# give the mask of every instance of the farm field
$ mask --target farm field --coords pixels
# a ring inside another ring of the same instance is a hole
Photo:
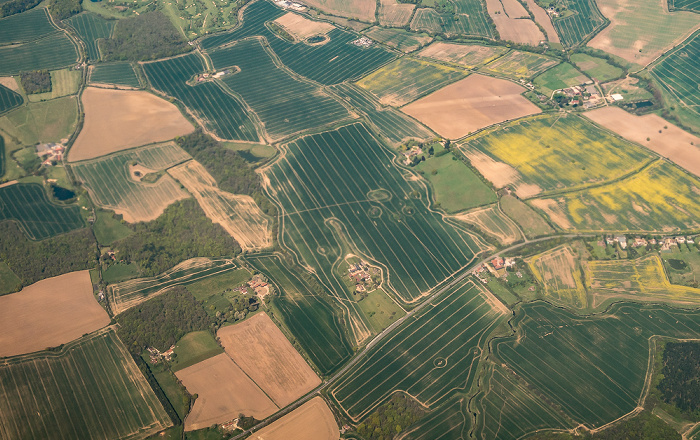
[[[246,268],[241,267],[234,270],[227,271],[196,281],[187,284],[186,288],[197,300],[204,301],[213,294],[224,291],[232,286],[240,285],[250,279],[252,275]]]
[[[52,438],[57,437],[116,439],[131,439],[154,434],[170,426],[171,421],[130,355],[113,330],[107,329],[70,343],[57,352],[44,352],[5,359],[0,367],[0,380],[5,398],[0,405],[0,424],[4,438]],[[119,417],[104,417],[105,414],[119,414]]]
[[[698,338],[699,311],[683,311],[662,306],[627,303],[615,303],[605,314],[588,317],[579,317],[568,311],[540,302],[535,302],[520,307],[512,324],[521,338],[503,338],[493,343],[495,357],[522,378],[573,420],[572,426],[583,424],[590,428],[600,427],[632,411],[641,403],[647,372],[650,346],[648,339],[654,335],[676,338]]]
[[[700,12],[700,3],[696,0],[669,0],[668,6],[671,11],[680,10],[685,10],[697,12]]]
[[[518,78],[528,79],[532,78],[557,65],[559,61],[546,56],[522,51],[512,50],[505,55],[489,63],[483,67],[483,70],[501,75]]]
[[[454,216],[454,219],[463,222],[473,225],[481,232],[485,233],[496,239],[502,245],[509,245],[524,238],[521,233],[517,224],[503,213],[502,213],[497,204],[493,204],[488,206],[479,208]]]
[[[23,100],[22,96],[18,93],[0,84],[0,114],[4,113],[9,110],[22,104]]]
[[[90,72],[89,79],[89,84],[108,84],[112,85],[139,88],[141,85],[139,80],[135,73],[133,68],[130,63],[126,62],[116,62],[118,63],[100,64],[92,67]]]
[[[82,72],[70,69],[62,69],[60,70],[55,70],[50,72],[52,89],[51,92],[27,95],[27,97],[30,102],[44,101],[58,98],[77,93],[80,86]]]
[[[492,46],[472,44],[462,44],[443,42],[435,42],[419,52],[418,56],[430,58],[441,61],[460,65],[466,68],[471,69],[487,64],[508,52],[507,48],[500,46]]]
[[[71,66],[78,61],[78,52],[72,40],[62,32],[56,31],[40,39],[26,42],[16,45],[0,46],[0,59],[4,60],[0,66],[0,76],[15,75],[23,71],[43,69],[53,70]]]
[[[48,198],[45,189],[39,184],[16,183],[0,188],[0,220],[15,220],[27,237],[33,240],[40,240],[81,228],[85,225],[77,205],[58,205],[51,202]]]
[[[350,43],[360,38],[357,34],[339,29],[334,29],[327,34],[329,41],[320,45],[311,45],[290,42],[276,36],[265,26],[265,22],[273,20],[283,15],[284,11],[277,8],[271,3],[264,1],[259,1],[246,6],[243,15],[243,24],[232,31],[211,36],[204,39],[200,43],[202,48],[208,50],[251,36],[261,36],[266,38],[272,50],[280,59],[283,64],[298,74],[325,85],[330,85],[361,77],[394,59],[397,56],[381,47],[373,46],[366,48],[361,48]]]
[[[22,283],[21,279],[14,273],[6,263],[0,261],[0,296],[15,292],[21,289]],[[0,302],[2,301],[0,298]]]
[[[256,142],[260,139],[253,122],[250,118],[243,104],[227,92],[216,82],[207,81],[191,86],[186,83],[197,74],[203,73],[206,69],[203,59],[197,53],[191,53],[186,55],[165,60],[142,64],[145,73],[153,87],[181,101],[206,129],[220,138],[231,140],[238,140]]]
[[[576,67],[594,80],[600,82],[607,82],[624,76],[624,70],[609,63],[605,59],[592,56],[582,53],[571,54],[570,59]]]
[[[116,22],[116,20],[107,20],[96,14],[89,12],[84,12],[65,20],[77,33],[86,45],[87,55],[91,61],[100,61],[100,54],[98,45],[100,39],[106,39],[110,38]]]
[[[216,333],[228,355],[275,403],[278,407],[283,408],[317,387],[322,382],[319,378],[265,312],[260,312],[242,322],[229,326],[223,327]],[[246,341],[243,345],[240,341]]]
[[[486,6],[495,26],[501,40],[509,41],[521,44],[536,46],[542,41],[546,40],[545,36],[536,24],[530,19],[529,15],[522,5],[516,0],[486,0]]]
[[[486,184],[468,167],[451,153],[440,156],[431,157],[415,166],[416,170],[430,183],[433,190],[433,198],[435,205],[448,213],[454,213],[495,202],[497,197],[494,191]]]
[[[588,280],[582,278],[581,262],[573,249],[568,245],[563,245],[532,257],[526,260],[532,273],[543,288],[544,299],[558,305],[570,306],[577,309],[586,309],[589,303],[585,284]]]
[[[404,107],[402,111],[422,122],[442,136],[452,139],[458,139],[474,131],[493,124],[541,112],[541,110],[521,95],[526,89],[507,80],[492,78],[477,74],[473,74],[466,78],[441,89]]]
[[[58,142],[62,139],[66,138],[74,131],[78,118],[77,98],[72,96],[44,102],[32,103],[9,112],[0,118],[0,130],[19,140],[22,145],[34,145],[41,142]]]
[[[418,34],[401,29],[389,29],[376,26],[363,33],[368,37],[381,43],[386,44],[399,50],[405,52],[412,52],[421,48],[430,43],[434,39],[426,34]],[[415,7],[413,5],[403,4],[399,4],[403,6]]]
[[[0,357],[13,356],[43,350],[49,347],[55,347],[69,342],[108,325],[111,319],[95,299],[89,274],[86,270],[66,274],[40,281],[24,288],[19,292],[0,297]]]
[[[136,170],[143,175],[159,172],[186,160],[191,159],[189,155],[175,145],[167,143],[117,153],[102,158],[74,163],[71,167],[77,179],[83,182],[95,203],[104,208],[112,210],[123,216],[124,220],[130,223],[154,220],[172,203],[190,197],[170,175],[163,175],[154,183],[142,183],[135,174]]]
[[[562,63],[534,78],[533,83],[541,93],[550,96],[555,90],[562,89],[575,85],[579,85],[587,82],[590,80],[569,63]]]
[[[593,0],[572,0],[567,3],[568,10],[573,13],[563,18],[556,18],[551,22],[559,35],[561,43],[566,47],[570,47],[579,45],[586,41],[602,29],[605,24],[605,19],[601,13]]]
[[[574,192],[548,199],[537,199],[532,202],[533,206],[540,209],[559,227],[564,230],[591,231],[607,230],[628,231],[675,231],[699,228],[698,218],[700,211],[697,202],[697,188],[700,188],[700,182],[667,162],[657,161],[643,170],[631,176],[607,185]],[[668,207],[678,207],[673,210]]]
[[[365,315],[370,325],[375,332],[379,333],[405,314],[406,312],[397,304],[382,290],[378,288],[368,294],[367,297],[358,302],[359,307]]]
[[[112,312],[116,315],[149,299],[164,292],[171,287],[190,284],[229,271],[235,270],[237,266],[230,260],[220,259],[194,258],[183,262],[156,277],[141,278],[127,281],[112,285],[107,288],[106,293]]]
[[[624,100],[631,101],[651,100],[654,99],[654,95],[650,91],[643,87],[639,80],[633,77],[628,77],[612,81],[602,85],[604,95],[609,95],[617,93],[623,96]]]
[[[553,25],[550,17],[545,10],[545,9],[540,6],[533,0],[526,0],[527,7],[532,13],[536,22],[543,28],[546,34],[547,40],[554,43],[560,43],[559,37]]]
[[[700,138],[668,122],[656,114],[649,114],[642,116],[633,115],[618,107],[611,106],[584,113],[589,119],[629,140],[640,144],[666,158],[698,177],[700,177]]]
[[[89,87],[81,94],[85,115],[84,126],[69,153],[70,161],[75,162],[95,158],[150,143],[165,141],[191,132],[195,129],[180,113],[177,107],[161,98],[144,91],[130,91],[112,90]]]
[[[362,360],[349,369],[331,389],[331,395],[353,420],[360,420],[389,397],[391,393],[400,389],[430,408],[441,403],[455,389],[469,389],[486,337],[510,315],[506,307],[469,280],[448,289],[445,293],[430,301],[430,305],[396,328],[390,335],[375,345],[363,356]]]
[[[504,195],[500,201],[501,207],[506,215],[512,219],[520,226],[527,237],[531,238],[555,232],[553,228],[529,206],[515,197],[510,195]]]
[[[397,2],[397,0],[380,0],[378,15],[380,25],[394,27],[402,27],[408,24],[412,15],[415,5]]]
[[[453,400],[434,410],[418,422],[407,434],[405,438],[412,440],[432,440],[438,438],[442,440],[462,440],[469,430],[471,424],[465,414],[466,410],[463,398],[453,398]]]
[[[354,18],[362,21],[373,22],[375,18],[376,1],[372,0],[355,0],[351,1],[339,0],[305,0],[307,5],[329,14],[349,18]]]
[[[189,333],[180,339],[175,345],[174,353],[178,356],[170,362],[172,371],[177,371],[188,367],[214,356],[221,354],[224,350],[217,343],[217,342],[208,330],[204,330]]]
[[[100,245],[109,245],[132,234],[132,230],[115,218],[112,212],[101,210],[97,210],[93,230],[95,237]]]
[[[298,41],[305,41],[311,37],[316,36],[326,36],[326,34],[336,27],[326,22],[311,20],[301,15],[289,12],[276,19],[273,23],[283,27],[285,31]]]
[[[210,55],[215,69],[222,70],[228,67],[237,66],[241,71],[231,75],[225,75],[221,80],[228,88],[239,95],[250,106],[260,119],[269,138],[277,140],[301,131],[331,124],[348,117],[349,113],[341,104],[310,83],[298,79],[276,65],[270,53],[265,49],[261,40],[252,39],[239,42],[225,48],[212,51]]]
[[[596,128],[586,120],[575,115],[557,114],[518,121],[484,132],[461,143],[460,148],[471,161],[473,166],[497,188],[508,187],[513,188],[519,198],[528,198],[542,193],[589,186],[621,177],[640,168],[654,159],[652,155],[640,148]]]
[[[450,36],[457,35],[479,36],[489,38],[494,38],[493,31],[488,21],[488,14],[486,8],[479,2],[474,2],[467,0],[458,0],[454,2],[456,14],[447,13],[441,14],[434,9],[430,8],[417,8],[410,26],[411,30],[418,31],[425,31],[431,33],[443,33]]]
[[[400,107],[418,98],[441,88],[466,76],[467,72],[459,69],[438,64],[415,58],[405,56],[365,77],[356,84],[374,94],[382,104]]]
[[[48,9],[44,8],[38,7],[19,14],[16,14],[0,19],[0,45],[4,45],[12,43],[18,43],[36,40],[56,32],[56,27],[52,25],[49,19]]]
[[[337,440],[341,437],[334,415],[322,397],[317,396],[285,416],[276,421],[253,434],[250,438],[252,440],[304,440],[308,439],[321,440]]]
[[[371,94],[351,84],[340,84],[330,88],[334,93],[346,101],[353,107],[366,115],[366,123],[370,124],[375,127],[380,134],[387,138],[391,145],[397,144],[409,138],[422,139],[426,139],[434,135],[431,131],[420,123],[394,108],[381,106]]]
[[[610,20],[610,24],[591,40],[588,45],[620,57],[630,62],[645,66],[667,50],[683,41],[695,30],[700,28],[697,15],[692,12],[680,11],[669,13],[667,5],[657,2],[645,2],[638,4],[631,4],[618,0],[597,0],[597,4],[604,16]]]
[[[323,375],[330,374],[342,365],[352,354],[352,346],[344,328],[340,323],[342,315],[338,307],[331,305],[326,295],[319,295],[308,280],[312,275],[301,271],[291,270],[275,255],[265,257],[252,257],[248,260],[254,267],[267,275],[282,293],[272,298],[272,306],[279,311],[274,314],[287,328]]]
[[[207,216],[214,222],[222,226],[238,243],[243,251],[254,251],[272,247],[272,221],[260,209],[251,196],[243,195],[235,195],[221,190],[217,187],[214,179],[201,164],[193,160],[168,170],[169,174],[185,187],[195,198]]]
[[[189,393],[198,396],[185,422],[185,431],[191,431],[230,421],[242,414],[260,419],[264,419],[277,411],[277,407],[249,377],[231,359],[227,354],[223,353],[198,363],[190,367],[180,370],[175,373],[177,377],[187,389]]]

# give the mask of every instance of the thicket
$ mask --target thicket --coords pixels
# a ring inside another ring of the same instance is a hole
[[[0,3],[0,18],[24,12],[37,6],[42,0],[11,0],[4,3]]]
[[[678,343],[668,342],[665,347],[663,354],[663,364],[662,373],[663,377],[657,386],[661,394],[662,399],[667,403],[675,406],[685,413],[700,413],[700,343],[692,342],[684,342]]]
[[[15,223],[11,221],[0,222],[0,251],[0,257],[21,280],[23,287],[44,279],[75,271],[89,269],[95,267],[98,255],[96,241],[92,232],[89,228],[84,228],[37,242],[29,240]]]
[[[182,286],[178,286],[168,291],[122,313],[115,318],[119,324],[118,333],[120,337],[134,355],[139,355],[146,347],[153,347],[161,351],[165,351],[189,332],[208,329],[212,321],[203,308],[201,302],[195,299],[193,295]]]
[[[112,38],[100,41],[100,50],[106,60],[121,60],[142,61],[168,57],[191,51],[193,49],[165,15],[159,11],[154,11],[117,21]]]
[[[366,440],[389,440],[394,439],[396,435],[415,423],[423,417],[426,413],[419,403],[401,393],[395,393],[387,403],[381,406],[364,421],[357,426],[357,433]]]
[[[68,18],[81,12],[82,10],[82,0],[51,0],[49,4],[49,11],[54,18],[60,20]]]
[[[52,90],[51,77],[48,70],[35,70],[37,71],[21,72],[20,75],[20,79],[22,86],[27,94],[33,94],[49,92]]]
[[[554,434],[541,433],[527,438],[530,440],[635,440],[681,440],[683,437],[665,422],[648,411],[643,411],[638,415],[597,433],[593,434],[585,433],[581,436],[574,436],[568,433]]]
[[[140,267],[144,276],[155,276],[185,260],[196,257],[233,257],[241,252],[240,246],[221,226],[212,222],[192,198],[174,204],[167,208],[161,216],[150,222],[138,223],[130,226],[134,233],[112,245],[127,263],[134,262]]]

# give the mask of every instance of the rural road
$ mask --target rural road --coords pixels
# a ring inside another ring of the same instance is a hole
[[[454,274],[455,278],[447,284],[426,298],[423,302],[393,323],[384,330],[378,334],[358,352],[353,357],[349,362],[319,386],[298,400],[282,409],[273,415],[263,420],[256,425],[242,433],[230,438],[230,440],[236,440],[244,437],[266,426],[300,406],[334,383],[346,372],[360,361],[368,351],[396,328],[408,319],[428,305],[433,299],[456,285],[467,277],[473,274],[476,268],[496,257],[502,254],[510,252],[526,245],[561,238],[589,237],[593,234],[569,234],[565,235],[557,235],[544,237],[532,240],[526,240],[494,253],[480,261],[468,270],[462,269]]]

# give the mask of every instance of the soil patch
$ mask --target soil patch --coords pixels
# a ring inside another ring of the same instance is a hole
[[[551,19],[544,9],[538,5],[534,0],[526,0],[526,3],[529,9],[533,14],[535,19],[542,27],[545,31],[550,42],[561,43],[558,35],[552,24]]]
[[[340,436],[339,430],[333,414],[324,400],[320,397],[315,397],[305,404],[266,427],[255,433],[250,439],[253,440],[305,440],[309,439],[318,440],[338,440]]]
[[[318,35],[325,35],[329,32],[334,29],[334,26],[328,23],[310,20],[304,17],[289,11],[288,13],[276,19],[274,22],[283,27],[291,34],[299,40],[305,40],[310,37]]]
[[[16,80],[12,77],[0,77],[0,85],[7,87],[9,89],[19,93],[20,92],[19,85],[18,85]]]
[[[572,225],[562,207],[560,203],[552,199],[539,199],[531,201],[533,206],[543,211],[549,218],[555,224],[562,229],[567,230],[572,228]]]
[[[515,0],[504,0],[503,3],[499,0],[486,0],[487,9],[491,17],[502,40],[511,41],[522,44],[537,45],[546,38],[534,22],[529,17],[523,6]]]

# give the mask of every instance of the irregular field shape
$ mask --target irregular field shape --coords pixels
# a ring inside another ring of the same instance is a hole
[[[312,390],[322,382],[319,378],[265,312],[261,312],[240,323],[220,328],[217,335],[229,356],[275,403],[280,408],[285,407]]]
[[[432,440],[436,439],[445,440],[463,440],[463,436],[469,430],[470,426],[469,418],[465,416],[463,408],[464,404],[464,399],[460,399],[445,404],[441,407],[434,410],[412,427],[410,431],[406,433],[405,438],[413,440]]]
[[[252,257],[248,260],[256,268],[267,275],[281,291],[280,295],[272,298],[274,305],[280,312],[276,315],[277,319],[281,319],[299,344],[306,352],[309,357],[323,375],[328,375],[343,364],[352,354],[352,347],[344,330],[338,322],[336,311],[328,302],[332,300],[320,295],[314,294],[312,289],[299,274],[288,269],[276,255],[267,257]]]
[[[633,115],[618,107],[609,106],[584,113],[586,117],[629,140],[640,144],[666,158],[698,177],[700,177],[700,138],[685,131],[654,114],[639,116]]]
[[[544,9],[535,2],[535,0],[526,0],[529,11],[531,11],[536,21],[545,31],[548,41],[556,43],[560,43],[559,37],[553,25],[550,17]]]
[[[0,76],[15,75],[22,71],[26,71],[42,69],[54,70],[70,66],[76,63],[78,58],[78,52],[72,40],[62,32],[57,31],[40,39],[11,46],[0,47],[0,58],[2,62],[0,66]]]
[[[678,9],[683,10],[687,10],[696,12],[700,12],[700,0],[669,0],[669,9],[674,10]]]
[[[513,76],[521,78],[531,78],[542,73],[552,67],[557,65],[559,61],[542,55],[521,51],[512,50],[507,54],[484,66],[484,70],[508,76]]]
[[[577,424],[581,423],[591,428],[602,426],[634,410],[641,402],[649,358],[650,336],[662,336],[676,338],[697,338],[700,333],[700,311],[686,312],[655,305],[645,306],[627,303],[614,304],[603,316],[579,317],[565,310],[553,307],[543,302],[536,302],[520,307],[512,324],[525,337],[496,340],[493,345],[495,355],[548,399],[559,407]]]
[[[78,438],[131,439],[152,435],[171,426],[172,422],[128,352],[113,330],[108,329],[67,344],[60,352],[44,352],[4,359],[0,367],[0,388],[5,398],[0,401],[0,434],[4,438]],[[105,417],[112,414],[120,417]]]
[[[334,415],[328,406],[322,398],[317,396],[293,411],[253,434],[250,438],[252,440],[305,440],[309,439],[318,440],[339,440],[340,434]]]
[[[108,286],[107,293],[112,312],[117,315],[128,309],[148,300],[166,291],[170,288],[179,285],[186,285],[218,274],[237,269],[237,267],[231,260],[221,259],[193,258],[180,263],[169,270],[155,277],[142,278],[126,281]]]
[[[491,206],[480,208],[461,214],[454,216],[456,220],[465,222],[474,225],[480,230],[494,237],[503,245],[511,244],[523,238],[517,226],[513,221],[500,211],[497,205],[491,205]]]
[[[604,26],[605,22],[604,18],[598,9],[594,0],[568,0],[568,9],[574,13],[567,17],[554,19],[552,22],[554,27],[559,35],[561,43],[565,46],[569,47],[578,45],[595,34]]]
[[[98,83],[107,84],[139,88],[140,86],[140,82],[133,69],[130,63],[126,62],[120,63],[100,64],[92,67],[89,78],[90,84]]]
[[[458,64],[470,69],[490,62],[507,52],[507,48],[499,46],[491,46],[471,45],[442,42],[435,42],[419,52],[418,55],[422,57],[432,58],[440,61]]]
[[[581,276],[578,260],[570,246],[565,245],[534,256],[527,260],[531,271],[539,283],[543,286],[545,298],[558,304],[570,305],[576,308],[586,308],[588,305],[587,291]]]
[[[399,107],[462,78],[468,74],[463,70],[409,57],[402,57],[367,76],[360,80],[356,84],[377,96],[382,104],[395,106]]]
[[[207,81],[191,86],[185,83],[206,70],[201,56],[195,53],[191,53],[186,55],[165,60],[142,64],[145,73],[154,88],[178,99],[197,117],[200,124],[220,138],[231,140],[237,140],[257,142],[259,138],[253,122],[248,115],[245,107],[239,100],[223,90],[219,84],[211,81]]]
[[[107,39],[111,36],[116,20],[106,20],[100,16],[89,12],[85,12],[64,20],[74,28],[86,46],[88,58],[94,61],[99,61],[100,55],[98,44],[98,39]]]
[[[189,431],[206,428],[214,424],[221,424],[232,420],[242,414],[261,420],[275,413],[278,409],[275,405],[258,387],[231,359],[227,354],[222,353],[192,366],[178,371],[174,373],[190,393],[199,395],[185,421],[185,431]]]
[[[454,389],[468,389],[474,377],[474,372],[488,337],[493,330],[505,321],[510,314],[507,308],[480,287],[468,280],[454,286],[438,297],[430,301],[429,305],[393,330],[388,337],[374,345],[361,360],[345,373],[332,388],[331,394],[347,414],[354,420],[362,419],[373,409],[387,399],[393,392],[401,390],[428,407],[439,405]]]
[[[70,136],[74,129],[78,118],[78,106],[77,97],[71,96],[48,101],[33,103],[31,102],[8,113],[0,118],[0,128],[6,133],[19,139],[23,145],[31,145],[44,142],[57,142]]]
[[[520,95],[526,90],[520,86],[509,81],[492,78],[477,74],[473,74],[468,77],[441,89],[400,109],[422,122],[442,136],[452,139],[460,138],[478,129],[497,123],[541,112],[539,108]]]
[[[579,85],[589,81],[588,77],[579,72],[574,66],[565,62],[551,68],[533,79],[533,83],[539,88],[541,93],[549,96],[554,90],[563,89],[575,85]]]
[[[29,184],[17,183],[0,187],[0,220],[13,220],[17,222],[27,237],[33,240],[40,240],[84,227],[84,223],[78,205],[58,205],[50,202],[44,188],[38,184]]]
[[[325,35],[336,27],[325,22],[310,20],[305,17],[291,12],[289,12],[273,21],[277,24],[285,28],[291,35],[300,40],[305,40],[310,37],[317,35]]]
[[[30,102],[44,101],[76,94],[80,86],[82,76],[82,72],[71,69],[52,70],[50,73],[52,91],[48,92],[27,95],[27,97]]]
[[[178,147],[171,144],[161,144],[115,154],[102,158],[73,164],[71,167],[77,178],[85,184],[94,202],[123,216],[125,221],[132,223],[156,219],[171,203],[190,197],[168,174],[160,177],[156,183],[144,183],[134,180],[130,174],[129,167],[132,162],[136,162],[145,168],[156,171],[163,170],[189,159],[190,156]]]
[[[375,18],[376,1],[372,0],[306,0],[305,3],[310,6],[321,10],[332,15],[359,19],[365,21],[373,22]]]
[[[400,3],[396,0],[380,0],[378,15],[379,23],[384,26],[401,27],[405,26],[409,21],[416,5],[410,4]]]
[[[167,172],[184,186],[195,198],[207,216],[214,222],[222,226],[236,241],[244,251],[250,251],[261,250],[272,246],[271,220],[262,212],[251,196],[245,195],[236,195],[223,191],[218,188],[214,179],[201,164],[195,161],[190,161],[171,169]]]
[[[359,38],[358,34],[335,28],[327,34],[330,40],[324,44],[313,46],[301,43],[291,43],[275,35],[265,26],[265,22],[274,20],[285,13],[269,2],[259,1],[248,5],[243,12],[243,24],[232,31],[205,38],[200,43],[203,49],[207,50],[251,36],[261,36],[266,38],[272,50],[280,59],[283,64],[298,74],[325,85],[335,84],[351,79],[360,77],[386,63],[394,59],[396,55],[380,47],[361,48],[349,43]]]
[[[82,94],[83,110],[86,116],[83,128],[69,152],[70,161],[74,162],[89,159],[151,143],[165,141],[190,133],[195,129],[181,114],[176,106],[150,93],[143,91],[131,91],[113,90],[87,87]]]
[[[304,130],[326,125],[348,117],[349,113],[340,103],[323,92],[319,87],[298,79],[276,65],[271,54],[266,51],[260,40],[251,39],[214,51],[210,54],[214,67],[219,70],[228,67],[237,66],[241,71],[234,74],[224,76],[222,80],[230,90],[240,95],[259,117],[270,138],[277,139]]]
[[[444,33],[450,35],[464,35],[481,36],[489,38],[494,38],[492,29],[488,21],[488,17],[486,9],[480,1],[470,0],[454,0],[457,14],[441,14],[431,8],[420,8],[415,11],[413,19],[410,26],[411,30],[427,31],[433,33]]]
[[[426,34],[417,34],[401,29],[388,29],[376,26],[365,32],[366,36],[377,41],[388,45],[405,52],[411,52],[419,48],[432,41],[432,37]],[[406,6],[414,6],[410,5],[406,4]]]
[[[47,8],[36,7],[22,13],[9,16],[0,20],[0,44],[6,44],[24,42],[35,40],[53,33],[58,29],[50,22]]]
[[[669,13],[666,2],[660,1],[652,1],[635,3],[631,4],[624,0],[596,0],[596,3],[605,17],[609,19],[611,23],[590,41],[588,45],[620,57],[630,62],[642,65],[646,65],[669,49],[685,40],[692,32],[700,27],[700,21],[697,14],[692,12],[678,11]]]
[[[532,21],[522,5],[516,0],[504,1],[498,0],[486,0],[487,9],[492,19],[499,34],[500,39],[521,44],[537,45],[546,38],[536,24]]]

